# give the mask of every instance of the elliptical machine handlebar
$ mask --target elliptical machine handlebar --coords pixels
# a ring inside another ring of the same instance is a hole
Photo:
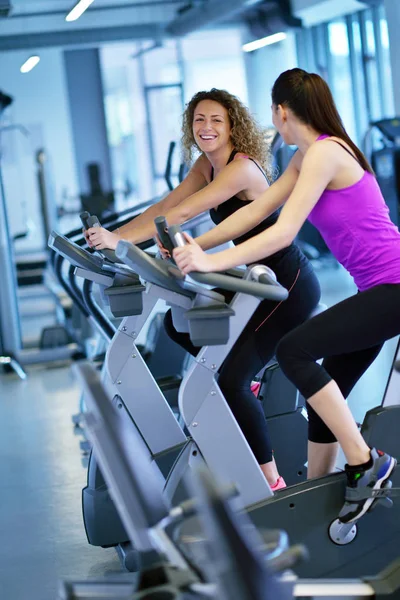
[[[173,261],[172,257],[173,250],[175,246],[174,242],[171,238],[169,231],[167,222],[165,216],[157,216],[154,220],[158,236],[163,246],[167,249],[170,254],[172,263]],[[236,277],[242,278],[245,272],[245,270],[241,268],[233,268],[226,271],[226,274]],[[178,228],[178,231],[175,233],[182,233],[180,227],[174,225],[170,228],[174,235],[175,229],[173,228]],[[179,239],[179,244],[177,243],[176,245],[183,245],[186,243],[182,235]],[[188,222],[190,224],[196,219],[198,219],[201,215],[197,216],[199,217],[195,217]]]
[[[257,293],[252,293],[246,284],[254,282],[271,288],[271,296],[268,296],[269,299],[279,301],[286,300],[288,296],[288,292],[277,280],[274,272],[269,268],[264,265],[254,265],[247,274],[248,278],[247,280],[236,278],[236,271],[233,276],[229,274],[219,273],[205,273],[191,272],[190,276],[194,281],[223,288],[232,291],[247,293],[257,296]],[[186,245],[186,241],[179,225],[172,225],[168,229],[164,217],[165,226],[171,241],[174,247],[181,247]]]
[[[237,277],[220,273],[191,273],[190,278],[197,283],[241,293],[243,293],[263,299],[268,299],[279,302],[285,300],[288,296],[288,291],[278,283],[274,277],[269,274],[273,271],[258,265],[247,272],[247,279],[241,279]],[[185,280],[180,271],[168,261],[157,260],[129,242],[122,240],[118,244],[116,250],[117,257],[130,266],[144,279],[153,282],[172,288],[176,291],[186,289],[181,280]],[[168,231],[169,235],[178,236],[179,241],[184,240],[181,230],[178,226],[172,226]],[[265,279],[264,275],[268,275],[268,279]],[[264,270],[261,274],[260,269]]]

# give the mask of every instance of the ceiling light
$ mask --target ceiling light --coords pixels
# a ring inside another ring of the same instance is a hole
[[[254,41],[243,45],[242,50],[246,52],[250,52],[269,45],[279,42],[283,40],[287,37],[286,33],[280,32]]]
[[[21,73],[27,73],[31,71],[39,62],[40,61],[40,57],[36,55],[32,56],[30,56],[20,68]]]
[[[78,19],[86,10],[92,3],[95,0],[80,0],[74,7],[67,15],[65,18],[66,21],[74,21]]]

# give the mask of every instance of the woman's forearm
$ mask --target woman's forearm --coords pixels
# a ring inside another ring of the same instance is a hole
[[[232,234],[232,230],[230,228],[226,223],[227,219],[218,226],[212,228],[208,231],[200,236],[196,237],[196,241],[200,246],[204,250],[208,250],[216,247],[234,239],[235,239]]]
[[[123,227],[119,228],[118,233],[122,239],[125,239],[135,244],[148,240],[156,235],[156,229],[154,223],[154,219],[160,215],[165,216],[168,225],[181,225],[186,221],[197,216],[200,213],[184,203],[174,207],[166,208],[162,201],[150,207],[146,211]]]
[[[277,223],[258,235],[253,237],[245,242],[229,249],[210,255],[213,265],[213,270],[222,271],[242,265],[254,263],[269,256],[291,244],[293,240],[291,235],[286,231]]]
[[[266,217],[265,213],[257,214],[257,211],[251,211],[252,203],[237,211],[218,225],[214,227],[207,232],[196,238],[196,242],[200,245],[203,250],[207,250],[233,240],[246,233],[261,222]]]
[[[186,220],[185,215],[188,209],[184,207],[189,203],[185,201],[204,188],[206,184],[203,172],[193,167],[182,183],[159,202],[151,206],[140,215],[119,229],[118,233],[120,237],[134,243],[139,243],[155,237],[156,229],[154,223],[154,219],[158,216],[165,216],[169,224],[179,224]]]
[[[163,212],[163,201],[161,201],[156,204],[152,205],[148,209],[125,225],[119,228],[117,232],[120,237],[133,243],[136,244],[143,242],[155,236],[155,230],[154,219]]]

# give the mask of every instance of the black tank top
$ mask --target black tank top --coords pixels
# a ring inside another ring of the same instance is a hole
[[[306,267],[312,268],[307,259],[295,244],[291,245],[262,260],[256,262],[260,264],[265,264],[275,271],[285,268],[286,259],[290,261],[290,265],[286,264],[287,268],[291,271],[294,267],[298,269]],[[210,217],[216,226],[238,210],[250,202],[241,200],[236,196],[233,197],[220,204],[217,208],[213,208],[209,210]],[[277,210],[252,229],[236,239],[232,240],[235,245],[242,243],[264,231],[276,223],[280,211]],[[253,161],[263,174],[269,184],[268,177],[255,160],[249,157],[249,159]],[[233,150],[228,160],[227,164],[229,164],[237,153],[237,151]],[[212,167],[211,176],[211,181],[213,180],[214,170]],[[279,279],[278,272],[276,273]]]

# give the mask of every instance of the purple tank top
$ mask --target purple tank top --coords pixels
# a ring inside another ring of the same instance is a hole
[[[325,190],[309,215],[308,219],[319,231],[328,247],[337,260],[350,272],[360,292],[383,283],[400,284],[400,233],[389,217],[389,211],[375,177],[366,170],[362,178],[351,186],[336,190]],[[321,135],[317,140],[327,139],[328,135]]]

